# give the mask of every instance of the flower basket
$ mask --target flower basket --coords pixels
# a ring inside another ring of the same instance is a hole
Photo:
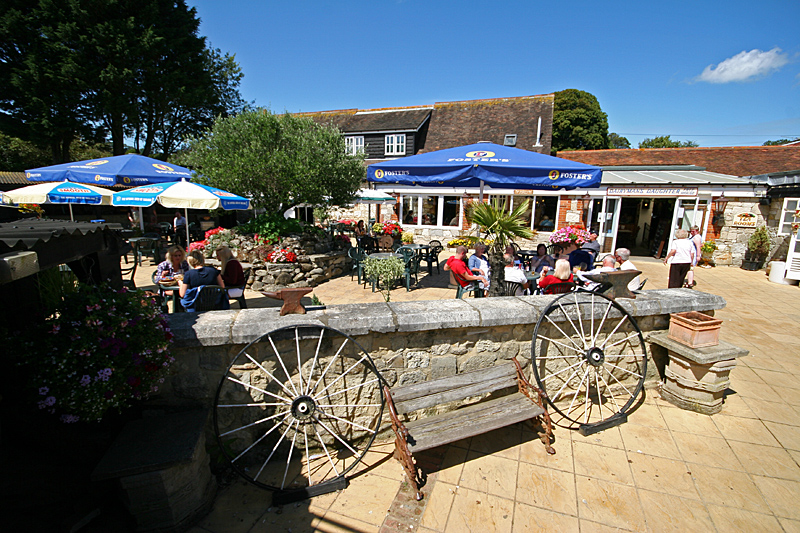
[[[575,244],[576,246],[581,247],[585,243],[589,241],[589,233],[584,228],[576,226],[566,226],[568,227],[561,228],[551,234],[549,238],[549,241],[554,244],[559,244],[566,247],[571,244]]]
[[[719,331],[721,327],[722,320],[694,311],[689,312],[675,313],[669,315],[671,316],[668,334],[668,338],[690,347],[695,348],[714,346],[719,345]]]

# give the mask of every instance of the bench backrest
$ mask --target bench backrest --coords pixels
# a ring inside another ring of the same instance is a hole
[[[468,397],[476,396],[517,385],[517,375],[515,366],[511,360],[504,363],[491,367],[458,374],[421,383],[399,387],[393,387],[390,392],[397,412],[401,414],[453,401],[462,400]]]

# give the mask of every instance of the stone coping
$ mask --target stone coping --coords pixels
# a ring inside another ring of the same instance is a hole
[[[518,297],[504,297],[359,304],[329,306],[324,310],[310,311],[304,315],[288,315],[281,317],[277,308],[268,308],[171,314],[168,318],[177,348],[197,346],[217,346],[235,344],[248,344],[264,334],[281,327],[305,323],[325,325],[352,336],[375,333],[415,332],[440,329],[485,327],[536,323],[544,309],[556,296],[522,296]],[[635,299],[616,299],[618,303],[635,317],[659,315],[688,311],[706,312],[724,308],[726,303],[723,297],[683,288],[640,291]]]
[[[686,359],[699,364],[709,364],[721,361],[733,359],[747,355],[749,351],[722,340],[720,340],[718,345],[698,348],[693,348],[669,338],[667,332],[656,332],[647,336],[647,341],[658,345]]]

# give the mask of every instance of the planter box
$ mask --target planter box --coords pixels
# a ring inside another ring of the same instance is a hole
[[[690,347],[695,348],[714,346],[719,344],[719,332],[722,322],[722,320],[694,311],[671,314],[668,337],[673,340]]]
[[[755,271],[760,270],[763,266],[763,261],[743,260],[742,263],[741,268],[745,270],[751,271]]]

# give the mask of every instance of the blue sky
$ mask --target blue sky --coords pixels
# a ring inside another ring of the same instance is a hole
[[[800,137],[800,1],[781,1],[605,2],[558,2],[520,1],[492,2],[416,0],[380,1],[346,1],[189,0],[202,20],[200,31],[213,47],[235,55],[245,74],[241,89],[244,98],[277,112],[427,105],[433,102],[545,94],[573,87],[594,94],[609,117],[609,130],[627,137],[634,148],[646,137],[670,134],[674,140],[693,140],[701,146],[761,145],[765,140]]]

